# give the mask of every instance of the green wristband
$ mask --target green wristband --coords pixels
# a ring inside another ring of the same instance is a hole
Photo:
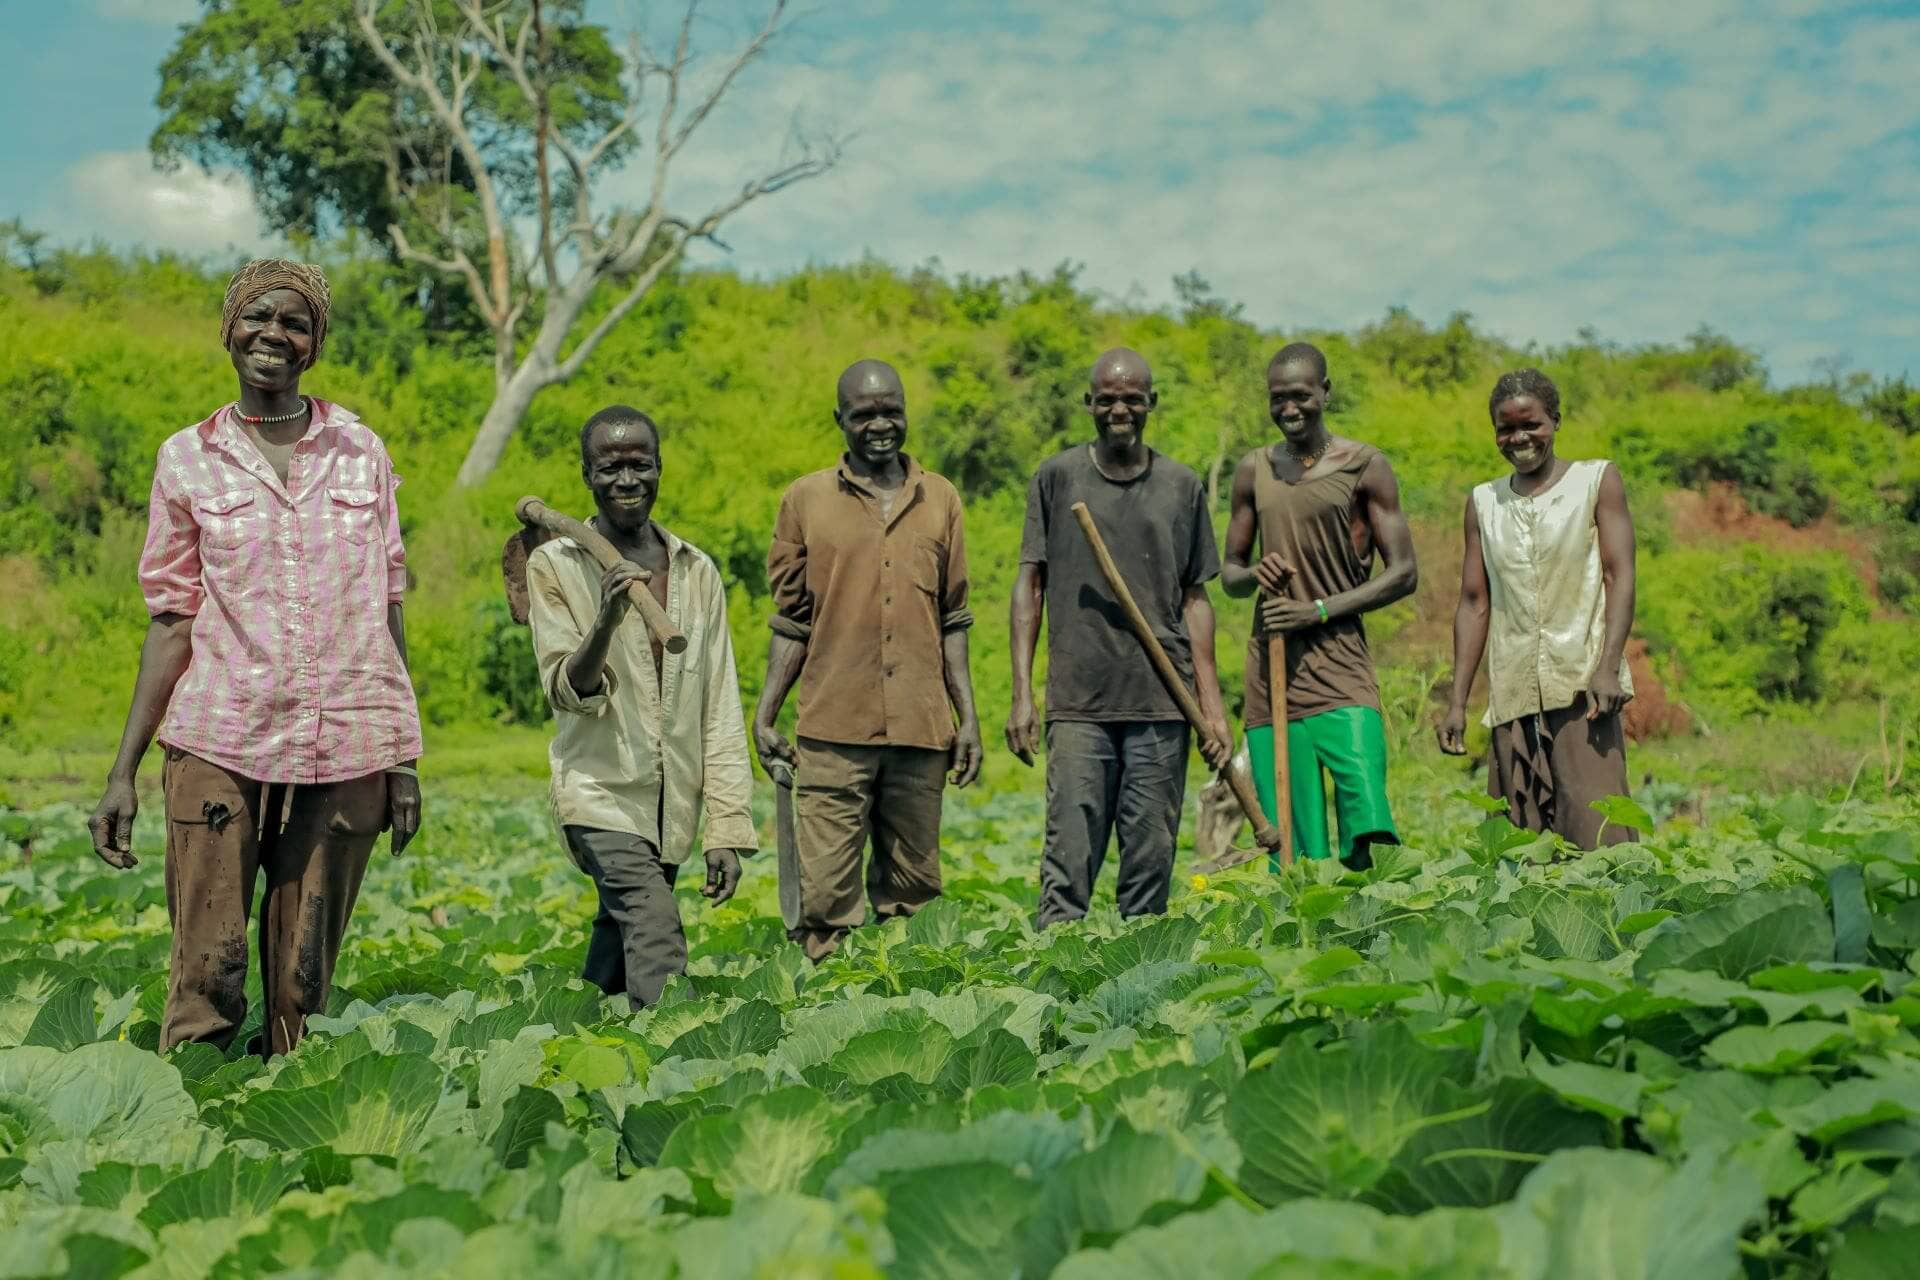
[[[1313,602],[1318,614],[1320,621],[1323,623],[1330,621],[1330,616],[1324,600],[1316,598]]]

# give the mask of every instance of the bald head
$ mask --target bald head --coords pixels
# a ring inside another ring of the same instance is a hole
[[[870,473],[897,470],[908,429],[903,383],[895,369],[884,361],[863,359],[848,367],[838,381],[834,418],[845,438],[848,457]]]
[[[1111,377],[1120,377],[1136,385],[1151,389],[1152,379],[1150,367],[1145,358],[1131,348],[1117,347],[1103,352],[1095,361],[1090,377],[1090,385],[1097,387],[1104,375]]]
[[[853,399],[866,395],[890,393],[904,397],[903,384],[896,370],[886,362],[874,359],[862,359],[849,366],[839,378],[836,389],[838,405],[844,409]]]
[[[1149,364],[1139,353],[1127,348],[1114,348],[1102,353],[1094,363],[1085,401],[1100,439],[1109,447],[1123,451],[1137,449],[1149,418],[1157,403]]]

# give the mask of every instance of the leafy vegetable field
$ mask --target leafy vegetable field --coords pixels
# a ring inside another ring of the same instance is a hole
[[[359,906],[331,1011],[296,1053],[271,1064],[201,1046],[155,1056],[168,942],[157,851],[126,876],[92,859],[74,809],[9,816],[0,904],[0,1276],[494,1275],[1204,1277],[1907,1277],[1920,1273],[1919,843],[1910,822],[1801,804],[1694,829],[1678,822],[1649,844],[1560,864],[1498,820],[1429,836],[1362,876],[1327,867],[1179,881],[1168,917],[1031,931],[1037,803],[1004,797],[963,812],[950,830],[948,896],[910,922],[858,933],[842,956],[811,972],[774,918],[771,857],[756,859],[740,902],[714,911],[686,893],[694,975],[638,1015],[577,981],[591,897],[532,802],[448,802],[407,859],[378,858]],[[151,815],[137,848],[157,849]]]

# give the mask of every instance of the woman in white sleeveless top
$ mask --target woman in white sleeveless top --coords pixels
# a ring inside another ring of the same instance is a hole
[[[1489,660],[1489,793],[1506,801],[1512,822],[1535,831],[1553,830],[1583,850],[1634,839],[1631,829],[1606,824],[1592,802],[1628,792],[1622,711],[1633,694],[1624,651],[1632,623],[1635,582],[1634,533],[1619,470],[1606,460],[1571,462],[1557,458],[1554,443],[1560,420],[1558,388],[1538,370],[1524,369],[1502,375],[1489,398],[1496,445],[1514,469],[1510,476],[1476,486],[1465,507],[1462,588],[1454,625],[1455,676],[1451,706],[1437,729],[1440,749],[1464,755],[1466,705],[1483,652]]]

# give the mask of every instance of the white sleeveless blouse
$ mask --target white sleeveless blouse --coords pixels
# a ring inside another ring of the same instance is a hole
[[[1514,493],[1509,476],[1477,486],[1472,495],[1490,591],[1488,662],[1490,700],[1485,722],[1489,726],[1572,705],[1588,686],[1603,654],[1605,634],[1605,592],[1595,518],[1598,490],[1607,465],[1606,460],[1576,461],[1551,489],[1529,498]],[[1633,692],[1624,656],[1619,675],[1624,691]]]

